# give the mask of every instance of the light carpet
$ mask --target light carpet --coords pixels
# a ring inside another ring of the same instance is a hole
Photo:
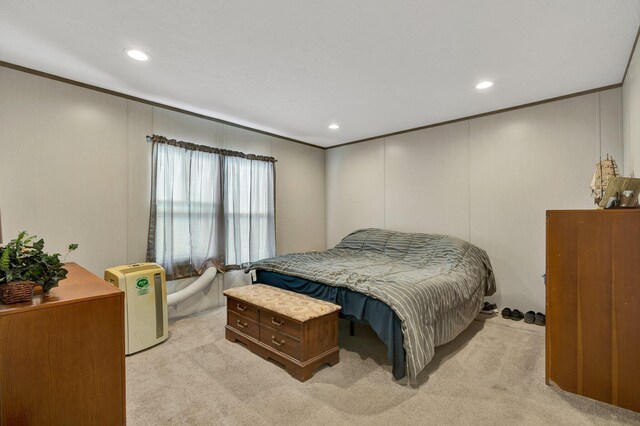
[[[348,336],[348,322],[340,321],[340,363],[320,370],[304,384],[292,378],[278,365],[253,354],[241,344],[224,339],[225,309],[220,308],[206,313],[171,322],[169,340],[160,345],[127,358],[127,419],[129,425],[449,425],[491,424],[506,425],[640,425],[640,414],[554,389],[544,384],[544,329],[497,318],[475,321],[451,343],[437,348],[434,359],[420,375],[417,383],[410,386],[393,381],[385,346],[367,325],[357,324],[355,337]]]

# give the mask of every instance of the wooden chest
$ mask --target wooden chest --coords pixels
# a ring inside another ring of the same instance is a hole
[[[324,364],[334,365],[339,362],[338,335],[338,314],[340,306],[262,284],[256,284],[227,290],[223,293],[227,296],[227,323],[225,333],[226,338],[231,341],[239,341],[245,344],[250,350],[266,359],[271,359],[283,365],[289,374],[301,381],[305,381],[314,375],[316,369]]]

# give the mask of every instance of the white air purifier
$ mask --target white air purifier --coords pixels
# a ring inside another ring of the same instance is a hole
[[[167,294],[164,269],[160,265],[153,263],[137,263],[109,268],[105,272],[105,280],[125,292],[125,353],[129,355],[153,346],[166,340],[168,336]]]

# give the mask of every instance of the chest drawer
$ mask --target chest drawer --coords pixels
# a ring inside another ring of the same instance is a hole
[[[259,312],[257,308],[253,306],[241,301],[231,297],[228,297],[228,303],[227,301],[228,310],[236,313],[247,318],[257,322],[259,321]]]
[[[278,351],[286,354],[296,359],[300,359],[300,342],[297,340],[264,325],[260,325],[260,341],[265,344]]]
[[[259,338],[259,324],[252,320],[236,313],[230,310],[228,310],[227,314],[228,320],[227,324],[231,327],[258,340]]]
[[[269,327],[270,328],[282,333],[286,334],[299,340],[302,338],[302,324],[295,322],[292,320],[283,316],[271,313],[267,311],[262,311],[260,317],[260,323]]]

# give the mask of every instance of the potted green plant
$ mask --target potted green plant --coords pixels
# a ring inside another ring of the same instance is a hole
[[[60,259],[60,253],[51,254],[44,252],[44,240],[28,235],[26,231],[21,231],[17,238],[0,247],[0,302],[7,304],[30,300],[32,296],[34,285],[40,285],[45,293],[58,285],[59,281],[65,278],[68,273]],[[71,244],[68,248],[70,252],[78,248],[78,244]]]

